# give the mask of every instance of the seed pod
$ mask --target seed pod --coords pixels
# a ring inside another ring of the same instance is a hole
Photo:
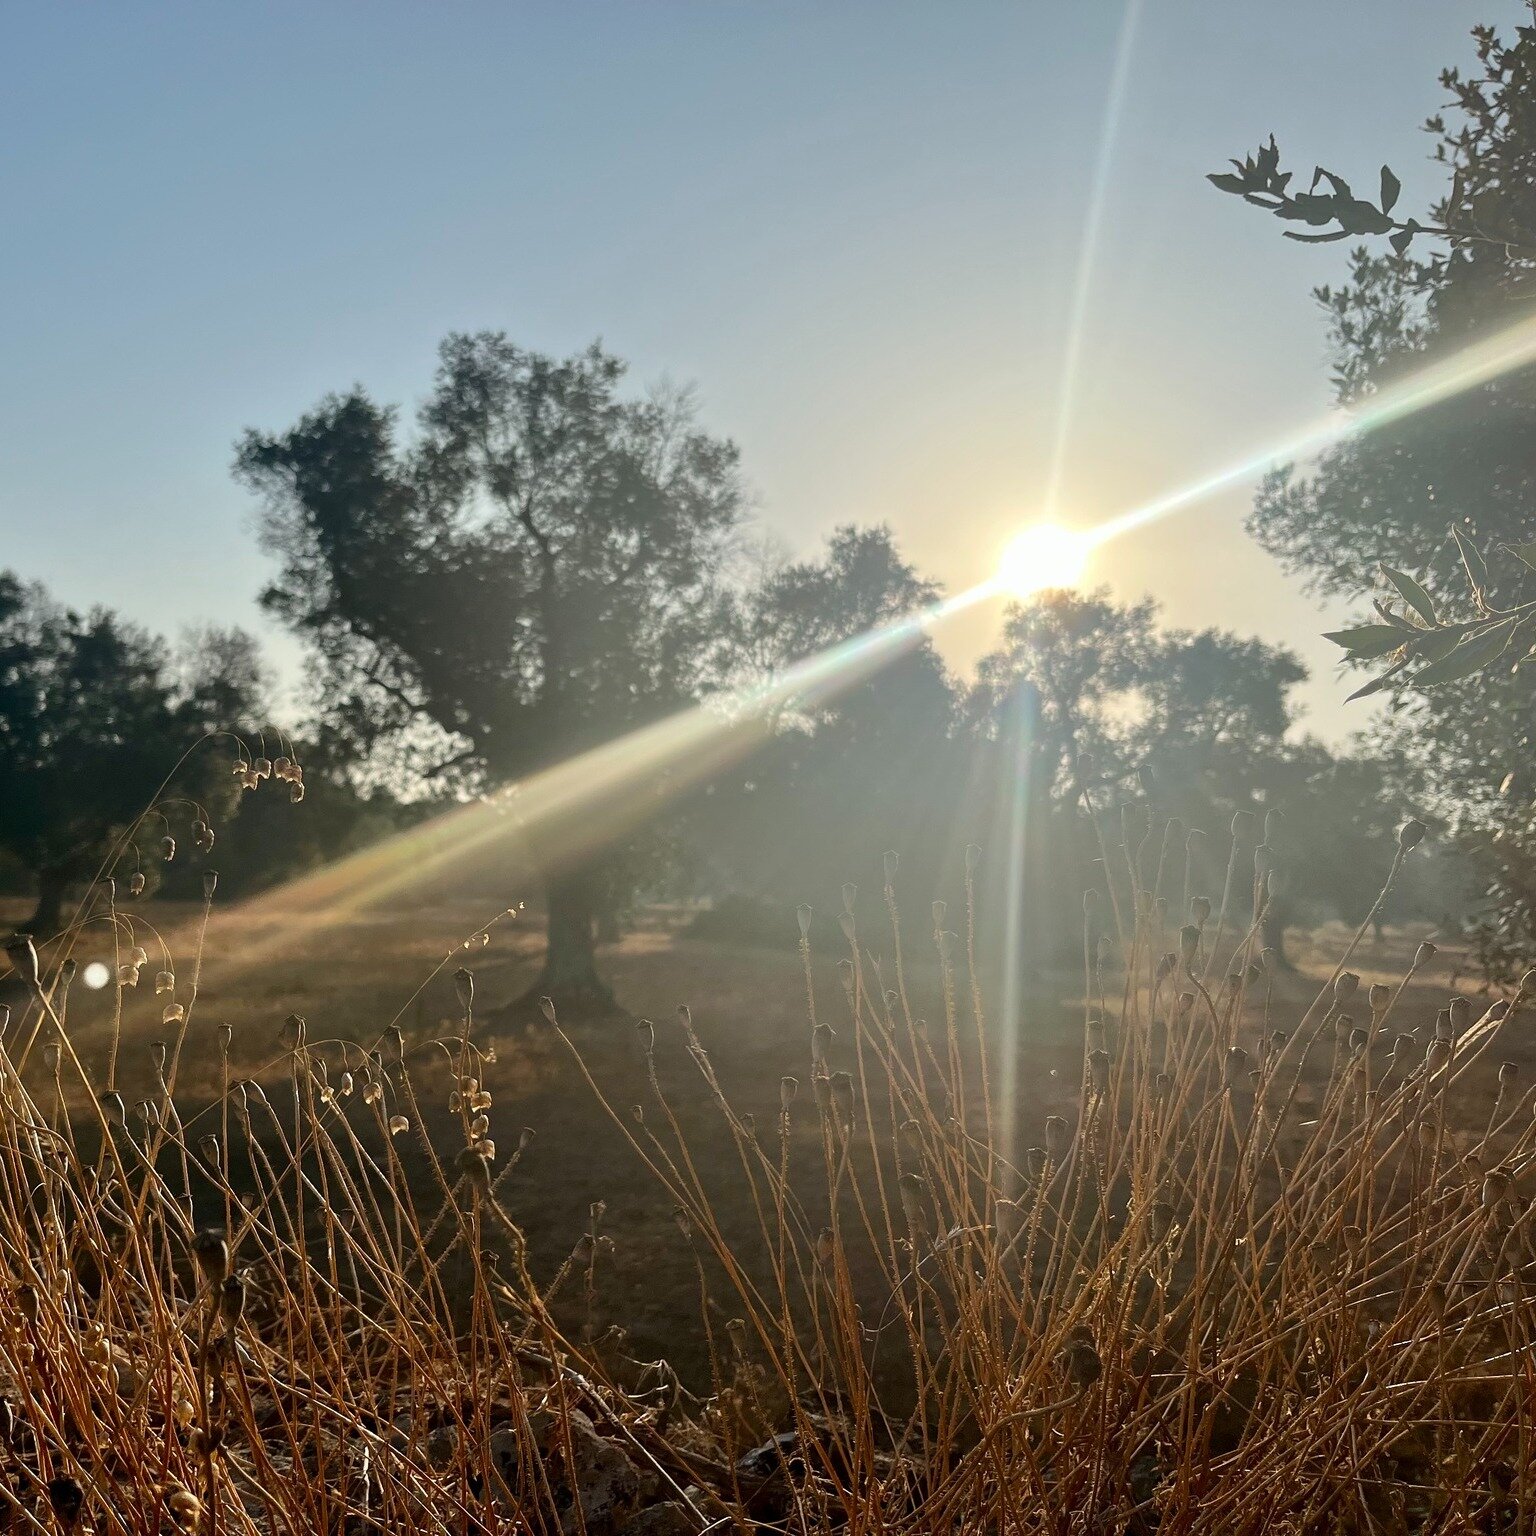
[[[1089,1082],[1091,1090],[1100,1096],[1108,1091],[1111,1065],[1111,1059],[1108,1053],[1102,1050],[1096,1050],[1089,1053],[1088,1058]]]
[[[289,785],[289,799],[292,804],[297,804],[303,801],[306,793],[304,784],[295,780]]]
[[[930,1231],[928,1212],[929,1208],[929,1192],[926,1180],[916,1174],[908,1172],[899,1175],[899,1191],[903,1211],[914,1246],[925,1245]]]
[[[1063,1353],[1063,1363],[1069,1380],[1080,1389],[1085,1389],[1097,1381],[1102,1373],[1102,1361],[1090,1337],[1079,1336],[1074,1338]]]
[[[1186,971],[1192,970],[1198,951],[1201,937],[1199,929],[1193,925],[1185,925],[1180,932],[1180,960]]]
[[[982,854],[980,846],[974,843],[967,843],[964,854],[966,872],[973,875],[979,867]]]
[[[1443,1008],[1438,1011],[1435,1026],[1435,1039],[1439,1042],[1449,1042],[1453,1040],[1455,1033],[1453,1027],[1451,1009]]]
[[[290,777],[293,765],[290,759],[284,755],[280,755],[273,760],[273,774],[279,779],[285,780]]]
[[[1346,971],[1340,973],[1334,983],[1334,998],[1337,1005],[1342,1006],[1348,1002],[1356,993],[1360,984],[1360,977],[1355,973]]]
[[[808,940],[813,913],[813,909],[808,904],[800,904],[796,910],[797,919],[802,940]]]
[[[1437,947],[1430,941],[1426,939],[1419,944],[1416,951],[1414,963],[1414,968],[1417,969],[1429,963],[1434,957],[1437,952]]]
[[[1392,998],[1392,988],[1382,983],[1371,984],[1368,994],[1368,1002],[1373,1014],[1379,1015],[1385,1011]]]
[[[211,901],[216,893],[218,876],[216,871],[208,870],[203,873],[202,882],[203,894],[205,901]]]
[[[1237,1090],[1246,1086],[1249,1067],[1249,1055],[1242,1047],[1234,1045],[1227,1052],[1224,1065],[1226,1086],[1230,1090]]]
[[[1510,1061],[1506,1061],[1500,1064],[1498,1072],[1498,1082],[1501,1089],[1508,1089],[1518,1080],[1519,1070],[1517,1063]]]
[[[857,885],[850,882],[844,884],[841,888],[841,893],[844,911],[850,914],[854,911],[857,893]]]
[[[399,1135],[409,1130],[409,1120],[403,1115],[398,1114],[391,1116],[388,1125],[389,1132],[391,1136]]]
[[[306,1021],[294,1012],[285,1017],[280,1030],[280,1042],[285,1049],[293,1050],[302,1047],[306,1032]]]
[[[185,1021],[185,1011],[182,1004],[173,1002],[165,1007],[162,1013],[162,1022],[166,1024],[178,1024]]]
[[[237,1272],[225,1275],[220,1285],[219,1302],[220,1316],[226,1328],[232,1331],[237,1328],[242,1318],[246,1299],[246,1286],[242,1277]]]
[[[798,1080],[792,1076],[783,1076],[780,1080],[780,1097],[781,1111],[787,1114],[791,1105],[797,1096],[799,1085]]]
[[[78,1527],[84,1505],[84,1492],[80,1483],[72,1476],[59,1476],[52,1479],[47,1486],[49,1506],[54,1516],[65,1531],[73,1531]]]
[[[1148,1226],[1150,1235],[1154,1244],[1161,1245],[1168,1239],[1172,1231],[1176,1213],[1173,1206],[1167,1201],[1159,1200],[1152,1203],[1148,1216]]]
[[[212,1284],[221,1282],[228,1272],[229,1260],[229,1249],[226,1236],[220,1229],[203,1228],[192,1239],[192,1253],[205,1280]]]
[[[1096,760],[1094,754],[1089,751],[1082,751],[1077,756],[1075,764],[1075,777],[1079,787],[1086,786],[1093,778],[1096,767]]]
[[[854,1120],[854,1085],[852,1075],[844,1070],[833,1074],[830,1081],[832,1102],[838,1124],[844,1133],[851,1131]]]
[[[1510,1187],[1510,1179],[1507,1173],[1499,1169],[1492,1169],[1484,1177],[1481,1193],[1481,1204],[1484,1211],[1492,1211],[1506,1198]]]
[[[258,779],[266,779],[271,776],[272,766],[271,760],[263,755],[255,759],[251,766],[251,770]]]
[[[825,1068],[831,1043],[835,1036],[835,1032],[830,1025],[821,1022],[814,1027],[812,1035],[812,1055],[813,1067]]]
[[[942,900],[935,900],[931,907],[931,914],[935,930],[942,930],[947,912],[947,903]]]
[[[830,1227],[824,1227],[819,1232],[816,1244],[816,1260],[824,1268],[832,1268],[836,1255],[836,1246],[835,1235]]]
[[[155,981],[155,993],[160,994],[173,992],[175,985],[175,976],[170,970],[163,970],[157,973]]]
[[[1059,1115],[1049,1115],[1045,1122],[1046,1144],[1047,1152],[1051,1163],[1059,1162],[1067,1149],[1069,1138],[1069,1128],[1066,1119]]]
[[[1351,1030],[1348,1041],[1349,1049],[1357,1053],[1365,1049],[1369,1041],[1369,1032],[1362,1028],[1356,1028]]]
[[[21,982],[29,988],[37,988],[40,984],[40,963],[32,936],[25,932],[12,935],[6,942],[6,953],[14,971]]]
[[[887,887],[893,885],[899,866],[899,854],[893,850],[887,850],[882,857],[882,866],[884,882]]]
[[[131,898],[136,898],[142,895],[146,886],[146,876],[140,871],[135,871],[130,875],[128,883],[128,892]]]
[[[457,1169],[476,1193],[483,1193],[489,1189],[490,1177],[489,1162],[483,1150],[477,1146],[466,1146],[457,1156]]]
[[[648,1058],[654,1053],[655,1035],[654,1024],[648,1019],[640,1019],[636,1025],[636,1034],[643,1052]]]
[[[1409,819],[1399,828],[1398,845],[1401,852],[1405,853],[1412,850],[1423,840],[1427,830],[1424,824],[1416,819]]]
[[[160,839],[159,849],[162,859],[168,863],[174,858],[176,850],[176,842],[174,837],[168,834]]]
[[[1210,900],[1202,895],[1192,898],[1190,905],[1190,913],[1193,923],[1199,928],[1203,928],[1211,915],[1212,907]]]
[[[839,925],[846,940],[851,944],[856,942],[856,926],[853,914],[847,911],[839,913]]]
[[[461,967],[455,970],[453,977],[456,996],[460,1007],[467,1014],[472,1006],[474,993],[474,975],[467,969]]]

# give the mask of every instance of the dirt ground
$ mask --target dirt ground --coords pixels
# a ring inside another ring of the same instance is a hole
[[[427,1042],[453,1028],[453,969],[466,964],[476,974],[477,1008],[488,1009],[520,993],[533,980],[542,941],[532,913],[491,923],[486,945],[463,948],[496,914],[482,902],[445,897],[432,903],[335,912],[296,921],[268,898],[219,914],[209,927],[182,1069],[183,1102],[205,1096],[217,1080],[216,1027],[230,1023],[236,1072],[256,1074],[280,1056],[279,1026],[290,1011],[306,1018],[311,1044],[341,1038],[370,1044],[396,1021],[425,1066],[422,1080],[441,1120],[428,1126],[447,1158],[456,1151],[446,1107],[447,1079]],[[551,1276],[587,1227],[593,1202],[606,1202],[602,1228],[616,1245],[600,1277],[595,1325],[623,1321],[634,1357],[699,1361],[699,1273],[671,1211],[673,1202],[627,1146],[553,1031],[536,1027],[500,1036],[486,1083],[495,1095],[492,1129],[504,1159],[527,1126],[536,1137],[505,1187],[508,1205],[527,1235],[534,1275]],[[707,1182],[718,1188],[728,1230],[749,1246],[757,1241],[723,1121],[687,1051],[676,1009],[686,1003],[727,1096],[771,1134],[784,1073],[810,1084],[810,1031],[804,975],[795,952],[706,944],[681,936],[682,914],[660,910],[603,955],[603,967],[628,1013],[655,1020],[659,1076]],[[1036,978],[1023,1005],[1018,1145],[1037,1142],[1047,1113],[1074,1113],[1080,1056],[1080,979],[1066,974]],[[651,1097],[631,1022],[574,1023],[570,1032],[590,1072],[621,1114]],[[149,1042],[170,1035],[152,979],[164,962],[154,952],[138,988],[127,994],[119,1080],[128,1094],[148,1084]],[[1292,935],[1298,972],[1281,979],[1273,1006],[1276,1024],[1303,1011],[1346,940],[1342,929]],[[135,935],[153,952],[155,932],[165,935],[178,971],[176,997],[186,997],[195,961],[196,911],[152,902],[143,909]],[[111,1041],[110,986],[92,993],[77,979],[70,1002],[70,1031],[92,1071],[104,1074]],[[1447,950],[1415,984],[1393,1024],[1425,1040],[1451,985],[1459,956]],[[1422,933],[1415,929],[1363,947],[1352,964],[1366,983],[1400,978]],[[941,1017],[937,968],[928,958],[912,958],[907,970],[917,1012]],[[815,966],[818,1009],[836,1027],[847,1009],[834,961]],[[114,963],[109,930],[95,925],[77,943],[76,961]],[[1515,1044],[1494,1053],[1536,1068],[1530,1030],[1516,1029]],[[818,1158],[813,1108],[801,1100],[804,1156]]]

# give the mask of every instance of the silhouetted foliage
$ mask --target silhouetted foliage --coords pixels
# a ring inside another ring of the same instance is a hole
[[[177,657],[160,641],[101,608],[82,615],[52,602],[42,587],[0,571],[0,844],[32,878],[37,890],[37,908],[24,926],[44,937],[58,930],[69,893],[120,853],[115,868],[125,877],[164,863],[163,837],[176,837],[191,850],[193,826],[227,812],[239,790],[229,771],[232,752],[208,740],[212,732],[245,726],[259,703],[261,684],[253,643],[238,631],[203,630]],[[211,847],[211,825],[201,837]]]
[[[744,507],[735,447],[698,429],[686,394],[621,395],[624,364],[597,346],[564,360],[526,351],[498,333],[449,336],[413,438],[403,441],[394,412],[359,389],[329,397],[284,434],[248,433],[239,448],[236,472],[264,498],[264,534],[283,564],[263,600],[317,655],[324,722],[366,747],[428,725],[433,733],[429,775],[457,772],[476,786],[491,786],[543,769],[696,700],[720,672],[726,625],[720,579]],[[533,849],[547,881],[549,946],[536,992],[589,1006],[609,1001],[594,964],[593,931],[605,884],[599,861],[548,842]]]
[[[1263,543],[1322,592],[1357,595],[1378,575],[1384,590],[1370,618],[1333,636],[1352,661],[1386,668],[1359,691],[1386,695],[1392,715],[1386,730],[1396,750],[1415,766],[1436,810],[1477,862],[1484,914],[1480,930],[1483,959],[1505,974],[1536,952],[1536,787],[1525,782],[1522,766],[1536,752],[1536,720],[1528,675],[1517,669],[1529,654],[1536,612],[1528,563],[1536,557],[1536,369],[1522,366],[1332,447],[1306,476],[1287,469],[1270,477],[1257,499],[1250,527]],[[1522,26],[1508,43],[1488,27],[1475,30],[1479,68],[1442,74],[1451,107],[1426,124],[1450,179],[1445,195],[1430,211],[1442,248],[1425,257],[1354,250],[1348,284],[1315,290],[1328,318],[1339,402],[1366,406],[1376,392],[1526,316],[1536,293],[1536,29]]]

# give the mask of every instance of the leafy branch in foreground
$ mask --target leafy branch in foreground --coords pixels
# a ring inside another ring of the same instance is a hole
[[[1221,191],[1236,195],[1286,221],[1303,222],[1320,233],[1285,231],[1287,238],[1308,243],[1329,243],[1352,237],[1390,235],[1390,244],[1398,255],[1405,254],[1415,235],[1422,233],[1450,238],[1454,233],[1447,228],[1423,225],[1416,219],[1398,220],[1391,214],[1402,188],[1399,179],[1385,164],[1381,168],[1377,202],[1356,195],[1347,181],[1322,167],[1316,167],[1307,192],[1291,193],[1288,189],[1294,173],[1279,170],[1279,148],[1272,134],[1267,144],[1261,144],[1255,154],[1230,162],[1236,169],[1231,173],[1212,173],[1206,178]]]
[[[1349,696],[1352,700],[1372,695],[1399,683],[1419,688],[1429,688],[1468,678],[1492,666],[1513,650],[1516,638],[1536,615],[1536,600],[1504,610],[1488,602],[1488,568],[1483,556],[1458,528],[1451,529],[1474,600],[1475,617],[1457,621],[1442,620],[1428,591],[1411,575],[1383,564],[1380,571],[1404,606],[1400,611],[1388,598],[1373,600],[1379,621],[1324,635],[1344,650],[1349,661],[1390,660],[1389,668]],[[1500,546],[1525,566],[1536,569],[1535,542]],[[1516,666],[1536,651],[1535,647],[1515,660]]]

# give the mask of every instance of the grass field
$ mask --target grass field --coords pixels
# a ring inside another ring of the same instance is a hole
[[[485,948],[462,948],[499,910],[484,900],[440,897],[329,916],[324,924],[295,923],[269,899],[216,911],[206,935],[198,996],[179,1077],[190,1102],[217,1093],[215,1029],[226,1021],[233,1030],[231,1061],[235,1075],[273,1075],[283,1019],[293,1012],[307,1019],[311,1044],[340,1038],[367,1044],[398,1020],[427,1083],[442,1083],[433,1135],[452,1141],[446,1070],[433,1074],[431,1041],[453,1031],[455,967],[473,968],[482,1012],[520,994],[535,977],[542,945],[539,919],[532,911],[491,924]],[[623,1324],[636,1359],[666,1358],[692,1380],[704,1371],[698,1276],[667,1197],[599,1106],[569,1051],[552,1030],[536,1025],[485,1036],[495,1041],[493,1132],[505,1156],[526,1126],[535,1134],[506,1188],[508,1204],[527,1235],[534,1274],[552,1275],[589,1227],[593,1202],[605,1202],[602,1230],[614,1245],[599,1275],[592,1324]],[[676,1010],[686,1005],[728,1098],[767,1125],[777,1113],[781,1075],[810,1079],[810,1031],[803,965],[794,951],[698,942],[683,936],[687,913],[655,908],[603,956],[603,967],[628,1013],[657,1021],[657,1074],[701,1167],[718,1175],[725,1229],[745,1251],[760,1241],[750,1213],[730,1178],[733,1142],[686,1049]],[[1036,978],[1025,1000],[1017,1143],[1038,1142],[1047,1115],[1077,1115],[1081,1061],[1081,976],[1065,970]],[[622,1020],[569,1025],[586,1069],[620,1109],[649,1098],[634,1028]],[[1296,972],[1278,976],[1272,1010],[1276,1019],[1301,1015],[1349,937],[1341,927],[1292,934]],[[151,1042],[167,1034],[148,975],[139,988],[127,993],[118,1080],[126,1096],[149,1092]],[[1424,1041],[1455,980],[1460,955],[1449,947],[1417,979],[1394,1013],[1395,1025]],[[75,1037],[87,1064],[104,1073],[112,1035],[107,991],[93,994],[76,982],[69,1007]],[[184,977],[196,945],[199,910],[192,906],[152,902],[133,912],[163,935]],[[1352,962],[1366,985],[1401,977],[1424,930],[1390,931],[1384,946],[1368,943]],[[915,1010],[939,1017],[938,965],[920,955],[907,964]],[[825,956],[813,970],[821,1014],[836,1025],[847,1009],[834,957]],[[814,1160],[819,1138],[809,1115],[798,1124],[804,1152]],[[97,957],[87,932],[75,954],[82,965]]]

